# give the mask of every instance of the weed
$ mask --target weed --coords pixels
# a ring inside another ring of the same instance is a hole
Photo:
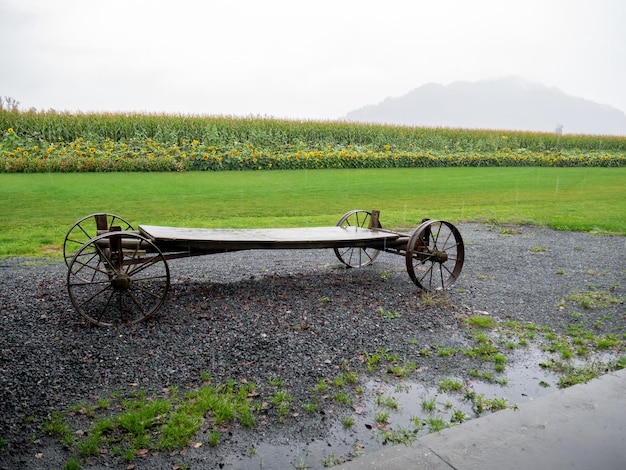
[[[466,414],[461,410],[460,409],[456,409],[452,414],[451,418],[451,422],[458,423],[462,423],[470,418],[470,416]]]
[[[283,386],[284,385],[284,381],[281,378],[277,377],[271,377],[267,379],[269,385],[275,387],[279,388]]]
[[[353,385],[357,383],[358,376],[356,372],[350,371],[346,371],[341,375],[343,376],[343,380],[348,384]]]
[[[299,470],[303,470],[308,468],[310,467],[305,458],[301,456],[298,456],[293,464],[295,469]]]
[[[445,422],[441,416],[437,416],[435,417],[430,417],[426,419],[426,424],[428,428],[429,432],[433,433],[434,432],[438,432],[450,426]]]
[[[577,367],[571,365],[567,365],[559,362],[558,367],[563,374],[558,381],[558,388],[566,388],[581,383],[585,383],[597,377],[598,375],[598,371],[596,365],[592,364],[587,364]]]
[[[61,470],[79,470],[80,468],[80,461],[75,457],[71,457],[64,465]]]
[[[596,348],[603,350],[611,348],[618,346],[620,342],[614,334],[608,334],[596,340]]]
[[[316,384],[314,388],[314,391],[319,394],[323,394],[327,391],[329,386],[328,383],[327,379],[323,379],[325,378],[319,380]]]
[[[365,360],[366,368],[368,372],[372,372],[375,371],[379,364],[382,358],[382,356],[378,353],[371,353],[365,352],[364,355]]]
[[[549,250],[545,247],[541,246],[532,246],[529,251],[533,253],[541,253],[546,252]]]
[[[318,407],[319,406],[315,403],[308,402],[310,403],[304,403],[302,406],[303,410],[310,414],[314,413],[317,411]]]
[[[414,442],[417,438],[416,431],[401,427],[397,428],[399,429],[383,430],[378,438],[381,440],[383,445],[391,444],[396,445],[401,444],[408,445]]]
[[[438,387],[439,391],[445,393],[462,391],[463,387],[463,383],[461,381],[448,378],[444,378],[439,382]]]
[[[447,347],[442,347],[437,350],[437,355],[440,357],[448,357],[453,356],[455,355],[457,351],[455,348]]]
[[[209,433],[208,438],[208,443],[210,447],[217,447],[221,436],[219,431],[215,430],[211,430]]]
[[[495,376],[493,373],[486,371],[480,371],[477,369],[472,369],[470,372],[470,376],[474,378],[480,378],[490,383],[494,383],[495,381]]]
[[[341,460],[332,454],[331,454],[327,456],[321,461],[324,467],[324,468],[328,468],[336,466],[342,463]]]
[[[517,235],[522,234],[522,230],[518,229],[519,228],[507,227],[500,227],[499,229],[499,233],[503,235]]]
[[[508,407],[508,402],[506,398],[495,398],[493,399],[489,400],[485,400],[484,399],[483,404],[485,408],[491,411],[497,411],[505,409]]]
[[[349,405],[352,404],[352,399],[350,395],[343,391],[338,391],[333,397],[334,401],[345,405]]]
[[[601,308],[605,308],[612,304],[624,302],[624,299],[615,297],[602,290],[591,290],[587,291],[575,292],[565,297],[565,300],[578,303],[584,310],[592,310]]]
[[[383,307],[379,307],[378,311],[382,318],[391,319],[396,319],[401,317],[401,314],[396,312],[390,311],[386,311]]]
[[[345,386],[345,381],[342,375],[340,375],[331,380],[331,385],[336,388],[341,388]]]
[[[389,419],[389,413],[385,411],[381,411],[376,413],[374,418],[376,423],[379,424],[383,425],[388,423]]]
[[[331,303],[332,301],[333,300],[329,297],[326,296],[319,298],[319,302],[324,303]]]
[[[487,329],[492,329],[496,326],[496,322],[494,318],[486,315],[472,315],[466,319],[466,325],[470,327],[480,328]]]
[[[424,348],[419,351],[419,355],[426,358],[430,357],[432,353],[430,349],[426,348]]]
[[[404,378],[408,376],[412,372],[416,369],[416,364],[413,362],[408,362],[404,364],[394,364],[387,367],[387,372],[392,375],[399,378]]]
[[[376,399],[378,407],[379,406],[384,407],[392,409],[397,409],[398,407],[398,402],[395,398],[388,396],[390,397],[383,397],[382,395],[378,394]]]
[[[355,421],[353,417],[351,416],[345,416],[342,421],[344,428],[351,428],[354,424]]]
[[[436,399],[434,398],[426,399],[426,398],[422,400],[421,405],[422,410],[428,413],[431,413],[435,411],[436,405]]]
[[[80,456],[88,458],[97,456],[99,452],[99,442],[100,436],[98,433],[94,433],[89,435],[87,439],[81,442],[77,446],[78,452]]]
[[[69,446],[73,441],[73,437],[70,431],[69,426],[62,413],[54,411],[51,414],[50,418],[44,421],[41,429],[46,433],[52,436],[65,446]]]

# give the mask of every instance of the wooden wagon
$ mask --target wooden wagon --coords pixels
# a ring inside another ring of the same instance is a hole
[[[384,229],[380,223],[378,211],[353,210],[342,216],[336,226],[323,227],[269,229],[229,229],[183,228],[146,225],[133,226],[119,216],[103,213],[91,214],[79,220],[69,229],[64,242],[64,255],[67,266],[67,287],[72,304],[85,319],[96,325],[109,326],[119,323],[136,323],[151,317],[165,301],[170,285],[170,275],[168,260],[179,258],[254,249],[333,249],[340,262],[347,267],[363,267],[371,264],[382,251],[404,256],[408,274],[415,285],[424,290],[439,290],[449,288],[460,275],[464,260],[464,245],[459,230],[449,222],[425,219],[412,233],[402,233]]]

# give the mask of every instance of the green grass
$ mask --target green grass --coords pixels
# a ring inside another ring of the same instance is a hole
[[[261,172],[99,173],[0,174],[0,196],[4,204],[0,216],[0,256],[28,255],[58,251],[69,228],[77,219],[94,212],[112,212],[135,224],[155,224],[195,227],[303,227],[335,224],[344,213],[355,208],[381,210],[381,221],[386,228],[413,229],[423,217],[458,221],[479,221],[493,223],[530,223],[550,226],[559,229],[612,232],[626,235],[626,184],[626,168],[413,168],[407,169],[306,170]]]

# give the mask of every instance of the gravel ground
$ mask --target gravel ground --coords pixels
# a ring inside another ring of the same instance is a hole
[[[560,310],[558,302],[569,294],[594,289],[609,291],[617,298],[625,298],[626,238],[556,231],[538,227],[490,227],[473,223],[459,226],[466,244],[466,262],[460,281],[447,294],[424,300],[410,280],[404,268],[404,259],[383,253],[370,268],[340,269],[332,250],[242,252],[171,261],[172,287],[169,298],[154,320],[137,326],[106,329],[90,327],[75,313],[66,293],[65,264],[22,259],[0,260],[0,437],[7,442],[0,456],[0,468],[61,468],[70,456],[41,431],[42,421],[54,410],[62,411],[79,402],[105,396],[116,390],[128,393],[141,388],[158,393],[171,385],[183,390],[200,386],[202,371],[209,371],[215,383],[230,379],[254,381],[263,397],[272,393],[268,378],[280,378],[294,399],[292,410],[310,401],[311,389],[320,379],[336,376],[345,362],[357,370],[361,354],[385,348],[402,354],[438,344],[459,345],[469,340],[461,321],[469,314],[480,312],[504,319],[534,322],[561,331],[570,324],[602,325],[602,331],[626,333],[626,318],[623,301],[601,309],[584,311],[584,316],[571,314],[582,308],[568,301]],[[183,456],[161,454],[141,457],[132,468],[173,468],[184,460],[193,468],[245,468],[234,456],[249,455],[249,449],[288,443],[322,441],[332,448],[333,438],[329,430],[340,414],[332,403],[316,414],[301,412],[279,424],[277,411],[268,405],[252,431],[233,427],[225,434],[219,446],[188,450]],[[453,361],[435,356],[416,357],[420,382],[433,383],[444,374],[461,374],[471,366],[466,358]],[[82,468],[127,468],[111,457],[102,456]],[[383,318],[378,309],[402,314],[399,318]],[[275,468],[269,458],[261,468]]]

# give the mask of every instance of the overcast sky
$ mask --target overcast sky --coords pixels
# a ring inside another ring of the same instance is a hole
[[[222,115],[263,115],[282,118],[335,119],[367,104],[376,104],[388,97],[399,97],[426,83],[448,84],[455,81],[471,81],[515,75],[558,88],[566,93],[626,110],[626,1],[622,0],[270,0],[0,0],[0,96],[9,96],[21,102],[20,109],[55,109],[59,111],[119,111]]]

